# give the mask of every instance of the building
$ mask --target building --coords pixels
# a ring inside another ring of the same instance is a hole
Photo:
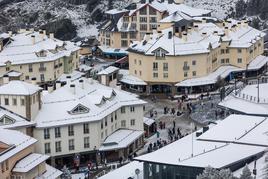
[[[20,132],[15,130],[10,130],[4,129],[1,123],[0,138],[0,166],[1,164],[0,178],[7,179],[15,179],[44,178],[53,178],[58,179],[62,173],[62,172],[46,164],[45,162],[50,156],[34,153],[34,145],[36,144],[37,140]]]
[[[129,74],[138,78],[148,84],[140,87],[142,93],[151,94],[166,94],[173,95],[177,93],[184,94],[205,92],[215,90],[217,86],[217,82],[222,79],[230,80],[236,77],[246,77],[255,76],[264,72],[267,70],[267,57],[262,56],[264,49],[264,33],[249,26],[247,21],[242,21],[230,20],[220,23],[208,18],[201,21],[197,21],[193,18],[191,19],[178,18],[172,26],[165,29],[146,36],[141,42],[134,42],[128,50],[129,54]]]
[[[3,78],[4,76],[17,79],[17,80],[30,81],[34,78],[39,85],[42,85],[53,82],[64,73],[70,73],[79,66],[79,48],[72,43],[67,41],[63,41],[56,39],[52,33],[47,36],[46,31],[42,30],[37,32],[32,30],[20,30],[17,34],[13,34],[10,31],[9,34],[0,34],[0,72],[3,76],[0,77],[0,83],[4,84],[3,83]]]
[[[81,78],[77,80],[68,79],[63,83],[56,82],[55,90],[52,86],[48,86],[48,92],[42,92],[40,88],[26,82],[18,81],[12,81],[7,84],[0,87],[0,96],[3,107],[22,116],[35,123],[33,131],[33,137],[37,139],[36,152],[45,154],[51,156],[49,162],[54,166],[61,168],[65,164],[71,167],[79,165],[86,165],[89,161],[100,162],[104,160],[111,161],[117,160],[121,157],[126,158],[137,150],[143,146],[144,131],[143,126],[143,114],[145,102],[137,98],[137,96],[117,89],[113,89],[100,84],[92,79]]]
[[[227,109],[235,113],[239,114],[243,114],[257,116],[263,116],[267,117],[268,115],[268,93],[267,91],[268,83],[260,83],[263,82],[259,79],[259,84],[250,84],[246,86],[242,86],[241,88],[238,88],[237,92],[233,92],[222,101],[219,104],[220,108]]]
[[[219,121],[217,125],[206,127],[187,136],[154,152],[135,158],[136,161],[143,162],[143,179],[152,179],[156,178],[161,179],[173,179],[177,178],[190,179],[196,178],[196,176],[203,172],[204,168],[210,166],[217,169],[229,169],[232,171],[236,171],[244,167],[248,163],[250,163],[263,157],[267,147],[267,128],[268,122],[267,118],[262,117],[239,115],[232,115],[221,121]],[[135,168],[139,166],[139,164],[135,164]]]
[[[154,0],[143,0],[138,3],[132,4],[125,9],[113,9],[106,12],[107,21],[102,24],[99,35],[99,40],[103,49],[104,55],[107,50],[107,55],[116,55],[116,51],[110,50],[113,49],[128,48],[132,41],[141,41],[147,33],[152,33],[154,29],[157,29],[159,24],[161,20],[170,15],[176,12],[181,12],[191,17],[195,17],[210,16],[211,11],[207,10],[197,9],[184,5],[181,0],[160,0],[162,1]]]

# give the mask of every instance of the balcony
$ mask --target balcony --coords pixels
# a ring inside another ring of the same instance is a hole
[[[39,70],[39,72],[43,72],[46,71],[46,67],[40,67]]]
[[[183,66],[183,70],[185,71],[189,71],[190,70],[190,66]]]

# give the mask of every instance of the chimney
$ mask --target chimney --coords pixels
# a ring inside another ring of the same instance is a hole
[[[213,35],[217,36],[218,35],[218,31],[214,31],[213,34]]]
[[[182,40],[185,42],[187,42],[187,32],[183,32],[182,36]]]
[[[73,95],[74,94],[75,96],[75,84],[71,84],[70,87],[70,89]]]
[[[80,81],[79,79],[79,84],[81,89],[84,89],[84,80],[82,78]]]
[[[49,93],[52,93],[54,89],[54,86],[53,85],[49,85],[47,88]]]
[[[188,34],[191,34],[192,32],[192,28],[190,27],[188,27]]]
[[[226,27],[224,28],[224,32],[226,36],[229,36],[229,29],[230,28]]]
[[[8,84],[9,82],[9,76],[8,75],[4,75],[3,78],[3,84]]]
[[[56,81],[56,89],[57,89],[61,88],[61,84],[62,85],[60,81]]]
[[[157,29],[152,29],[153,31],[153,35],[157,34]]]
[[[241,22],[238,22],[237,25],[240,30],[241,27]]]
[[[206,18],[202,18],[202,24],[205,24],[207,22]]]
[[[35,35],[32,35],[31,37],[32,41],[32,45],[34,45],[36,42]]]
[[[247,28],[248,28],[248,21],[245,21],[244,23],[244,27]]]
[[[194,25],[194,30],[197,31],[198,31],[199,27],[198,25]]]
[[[13,32],[12,31],[8,31],[9,37],[11,38],[13,34]]]
[[[50,39],[54,39],[54,33],[50,33],[49,36]]]
[[[159,38],[162,34],[162,31],[157,31],[158,36]]]
[[[89,83],[92,84],[94,83],[93,78],[89,78]]]
[[[236,25],[232,25],[231,29],[233,30],[231,31],[236,31]]]
[[[34,85],[38,84],[37,83],[37,81],[35,77],[34,76],[31,80],[31,83]]]
[[[150,33],[146,33],[145,37],[144,38],[145,41],[146,39],[147,43],[150,39]]]
[[[41,29],[39,32],[41,39],[42,40],[44,40],[44,33]]]
[[[207,34],[207,32],[202,32],[202,37],[205,37]]]

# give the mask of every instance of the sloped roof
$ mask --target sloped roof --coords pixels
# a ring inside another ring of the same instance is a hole
[[[0,86],[0,95],[31,95],[41,90],[43,89],[41,88],[36,85],[31,84],[26,82],[20,81],[10,81],[9,83],[2,86]]]

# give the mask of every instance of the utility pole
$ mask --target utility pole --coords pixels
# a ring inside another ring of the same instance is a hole
[[[260,100],[260,96],[259,95],[260,91],[259,87],[260,89],[259,79],[260,78],[257,79],[258,81],[257,80],[258,84],[257,89],[258,87],[257,96],[257,101],[259,104]]]

